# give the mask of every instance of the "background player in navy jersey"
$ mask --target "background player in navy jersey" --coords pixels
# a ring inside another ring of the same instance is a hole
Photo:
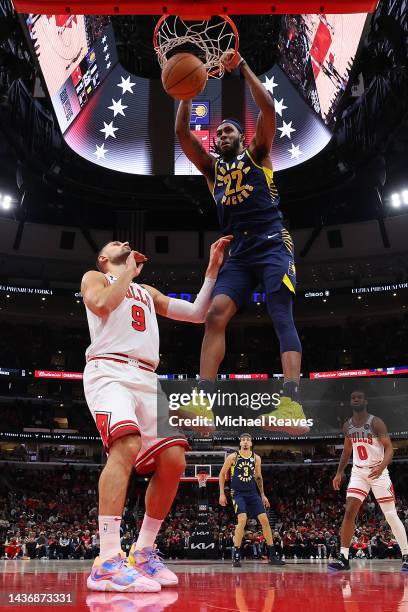
[[[224,61],[227,70],[233,70],[238,66],[250,89],[255,102],[260,109],[255,134],[246,147],[242,125],[235,119],[226,119],[218,126],[216,145],[218,158],[206,152],[199,140],[190,129],[192,102],[180,101],[176,122],[176,133],[185,154],[205,177],[215,200],[222,232],[234,236],[229,257],[221,271],[212,294],[212,301],[207,317],[201,355],[199,388],[208,393],[212,393],[219,366],[225,356],[225,330],[231,318],[249,299],[252,290],[259,282],[263,285],[266,296],[267,307],[279,340],[284,382],[280,405],[272,414],[287,419],[305,419],[298,391],[301,362],[301,345],[294,322],[292,310],[296,279],[292,238],[282,225],[282,214],[279,209],[279,197],[273,178],[272,162],[270,153],[276,129],[275,111],[272,97],[239,54],[234,58],[227,54]],[[290,434],[305,433],[307,428],[284,427]]]
[[[263,534],[268,546],[269,564],[281,566],[286,564],[279,559],[273,543],[272,531],[264,508],[270,505],[268,500],[264,493],[261,469],[261,458],[252,451],[252,436],[246,432],[240,435],[240,451],[228,455],[220,472],[219,479],[220,493],[219,502],[221,506],[226,506],[227,502],[224,489],[226,478],[230,476],[231,497],[234,509],[237,516],[237,524],[234,535],[234,545],[232,553],[233,567],[241,567],[240,556],[240,551],[248,515],[258,518],[261,525]]]

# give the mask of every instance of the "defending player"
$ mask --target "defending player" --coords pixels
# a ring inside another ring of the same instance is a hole
[[[234,546],[232,552],[232,559],[233,567],[241,567],[240,550],[247,520],[248,514],[259,519],[268,548],[269,564],[277,566],[286,565],[279,558],[275,549],[271,529],[265,508],[270,506],[268,499],[264,493],[261,469],[261,457],[252,452],[252,435],[243,432],[240,437],[240,450],[227,456],[219,475],[220,496],[219,500],[220,506],[226,506],[227,500],[224,490],[226,476],[230,473],[231,497],[234,509],[237,516],[237,524],[234,535]]]
[[[247,301],[254,286],[261,282],[265,290],[267,307],[279,340],[284,380],[280,405],[273,415],[288,419],[305,419],[300,402],[299,388],[301,358],[301,345],[294,323],[292,311],[296,280],[292,238],[282,224],[282,215],[279,209],[279,197],[273,178],[272,162],[270,153],[275,133],[276,123],[273,99],[239,53],[233,60],[228,54],[224,62],[227,70],[231,71],[238,66],[250,89],[255,102],[260,109],[255,134],[249,144],[245,146],[245,136],[241,124],[235,119],[226,119],[218,126],[216,146],[218,159],[207,153],[190,128],[192,101],[180,101],[176,121],[176,133],[185,154],[204,176],[216,203],[219,220],[223,234],[234,234],[230,255],[218,277],[207,317],[201,355],[199,388],[208,394],[213,391],[218,370],[225,354],[225,330],[232,317]],[[304,434],[309,428],[290,428],[286,431],[293,434]]]
[[[159,361],[159,337],[156,313],[177,320],[199,323],[203,321],[209,305],[210,297],[223,257],[224,250],[230,239],[225,237],[211,245],[210,258],[204,283],[194,303],[167,297],[155,288],[133,282],[139,275],[146,257],[131,250],[128,242],[109,242],[99,253],[97,264],[101,272],[89,271],[83,276],[81,290],[86,308],[91,339],[91,343],[86,352],[87,363],[84,373],[84,389],[87,402],[109,456],[99,479],[99,513],[100,557],[95,560],[87,585],[90,590],[139,591],[158,591],[162,586],[178,584],[177,576],[165,567],[154,549],[154,542],[163,520],[169,511],[177,490],[180,476],[185,468],[185,450],[188,446],[186,439],[176,431],[168,437],[157,437],[157,413],[158,391],[155,370]],[[120,545],[120,526],[130,473],[133,466],[141,473],[155,470],[147,489],[145,500],[146,511],[137,542],[133,544],[127,562]]]
[[[344,425],[343,430],[345,437],[344,446],[337,472],[333,480],[333,488],[339,491],[343,475],[351,454],[353,452],[353,465],[350,479],[347,490],[345,513],[340,531],[341,545],[339,558],[327,566],[331,569],[339,571],[344,570],[350,570],[349,557],[349,550],[355,529],[355,520],[361,506],[366,497],[371,489],[379,504],[401,550],[402,556],[402,571],[408,571],[408,548],[407,535],[403,524],[396,512],[394,491],[387,467],[392,460],[393,454],[392,444],[385,424],[380,418],[368,413],[367,408],[368,403],[364,392],[357,390],[351,394],[351,405],[353,409],[353,415]]]

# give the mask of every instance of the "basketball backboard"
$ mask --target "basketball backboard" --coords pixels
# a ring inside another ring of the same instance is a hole
[[[379,0],[329,0],[325,2],[312,0],[277,0],[273,2],[262,0],[251,2],[244,0],[233,0],[229,2],[221,2],[217,0],[208,0],[194,4],[187,0],[171,0],[165,4],[158,0],[130,0],[118,3],[107,0],[78,2],[80,1],[68,2],[57,0],[14,0],[14,7],[18,13],[55,14],[122,15],[128,14],[141,15],[158,15],[167,14],[197,16],[207,16],[223,14],[237,15],[252,14],[293,14],[316,13],[353,13],[374,12]]]

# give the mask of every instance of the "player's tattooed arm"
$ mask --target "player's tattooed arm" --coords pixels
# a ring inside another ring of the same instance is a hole
[[[234,55],[233,52],[226,52],[223,62],[227,70],[234,69],[239,66],[240,72],[245,79],[249,87],[255,103],[260,111],[257,122],[256,132],[249,146],[249,152],[259,162],[264,164],[268,160],[271,165],[270,153],[276,130],[276,116],[273,99],[269,92],[265,88],[258,78],[239,54]]]
[[[208,180],[214,181],[214,173],[215,159],[206,151],[201,143],[190,128],[192,101],[190,100],[180,101],[177,113],[175,129],[182,149],[187,157]]]

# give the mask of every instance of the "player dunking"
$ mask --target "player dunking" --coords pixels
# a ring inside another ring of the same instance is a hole
[[[227,502],[224,489],[226,478],[230,474],[231,497],[234,509],[237,516],[237,523],[234,536],[234,546],[232,552],[232,559],[233,567],[241,567],[240,551],[248,515],[258,518],[261,525],[263,534],[267,542],[269,563],[273,565],[280,566],[286,565],[278,556],[274,546],[271,528],[264,508],[271,506],[264,492],[261,468],[261,457],[252,452],[252,435],[243,432],[240,437],[240,450],[229,455],[226,459],[219,475],[219,481],[220,493],[219,502],[221,506],[226,506]]]
[[[236,119],[226,119],[218,126],[216,146],[219,155],[218,159],[207,153],[190,128],[192,101],[180,101],[176,121],[176,133],[185,154],[204,176],[215,201],[222,233],[234,235],[229,257],[220,273],[212,295],[212,302],[207,316],[201,355],[199,389],[207,393],[213,393],[217,372],[225,354],[225,330],[232,317],[247,301],[255,284],[262,283],[266,294],[267,307],[279,339],[284,381],[280,405],[273,414],[288,419],[305,419],[300,401],[299,388],[301,357],[301,345],[294,323],[292,311],[296,280],[292,239],[282,224],[282,215],[279,209],[279,196],[275,186],[270,152],[274,137],[276,124],[273,99],[239,54],[232,59],[228,54],[224,62],[227,70],[231,71],[238,66],[250,89],[255,102],[260,109],[255,135],[246,147],[243,128]],[[305,433],[305,428],[287,428],[288,433]]]
[[[393,454],[392,444],[385,424],[381,419],[368,413],[367,408],[368,403],[364,392],[357,390],[351,394],[351,405],[353,409],[353,416],[344,424],[343,431],[345,438],[344,446],[337,472],[333,481],[333,488],[339,491],[343,475],[351,454],[353,452],[353,465],[350,480],[347,488],[346,507],[340,535],[341,541],[341,548],[339,558],[327,566],[334,571],[350,570],[349,557],[349,550],[355,529],[355,520],[361,506],[366,497],[371,489],[379,504],[401,550],[402,556],[402,571],[408,571],[408,548],[407,535],[403,524],[396,512],[394,491],[387,467],[392,460]]]
[[[91,343],[86,352],[87,363],[84,373],[84,389],[87,402],[109,456],[99,479],[99,515],[100,555],[95,561],[87,583],[88,589],[102,591],[159,591],[162,586],[178,584],[177,576],[166,568],[154,548],[154,542],[163,520],[169,511],[178,487],[180,476],[185,468],[185,450],[188,446],[186,439],[176,431],[169,437],[159,437],[157,430],[158,387],[155,371],[159,361],[159,337],[156,313],[173,319],[198,323],[203,321],[209,305],[211,292],[221,264],[225,247],[230,242],[227,236],[211,245],[210,258],[204,283],[194,303],[167,297],[154,288],[134,282],[142,270],[145,256],[131,250],[127,242],[110,242],[100,251],[97,262],[100,272],[90,271],[83,276],[81,287],[90,331]],[[120,526],[130,473],[133,466],[142,473],[155,470],[146,492],[145,503],[146,511],[137,542],[132,545],[127,561],[120,545]]]

